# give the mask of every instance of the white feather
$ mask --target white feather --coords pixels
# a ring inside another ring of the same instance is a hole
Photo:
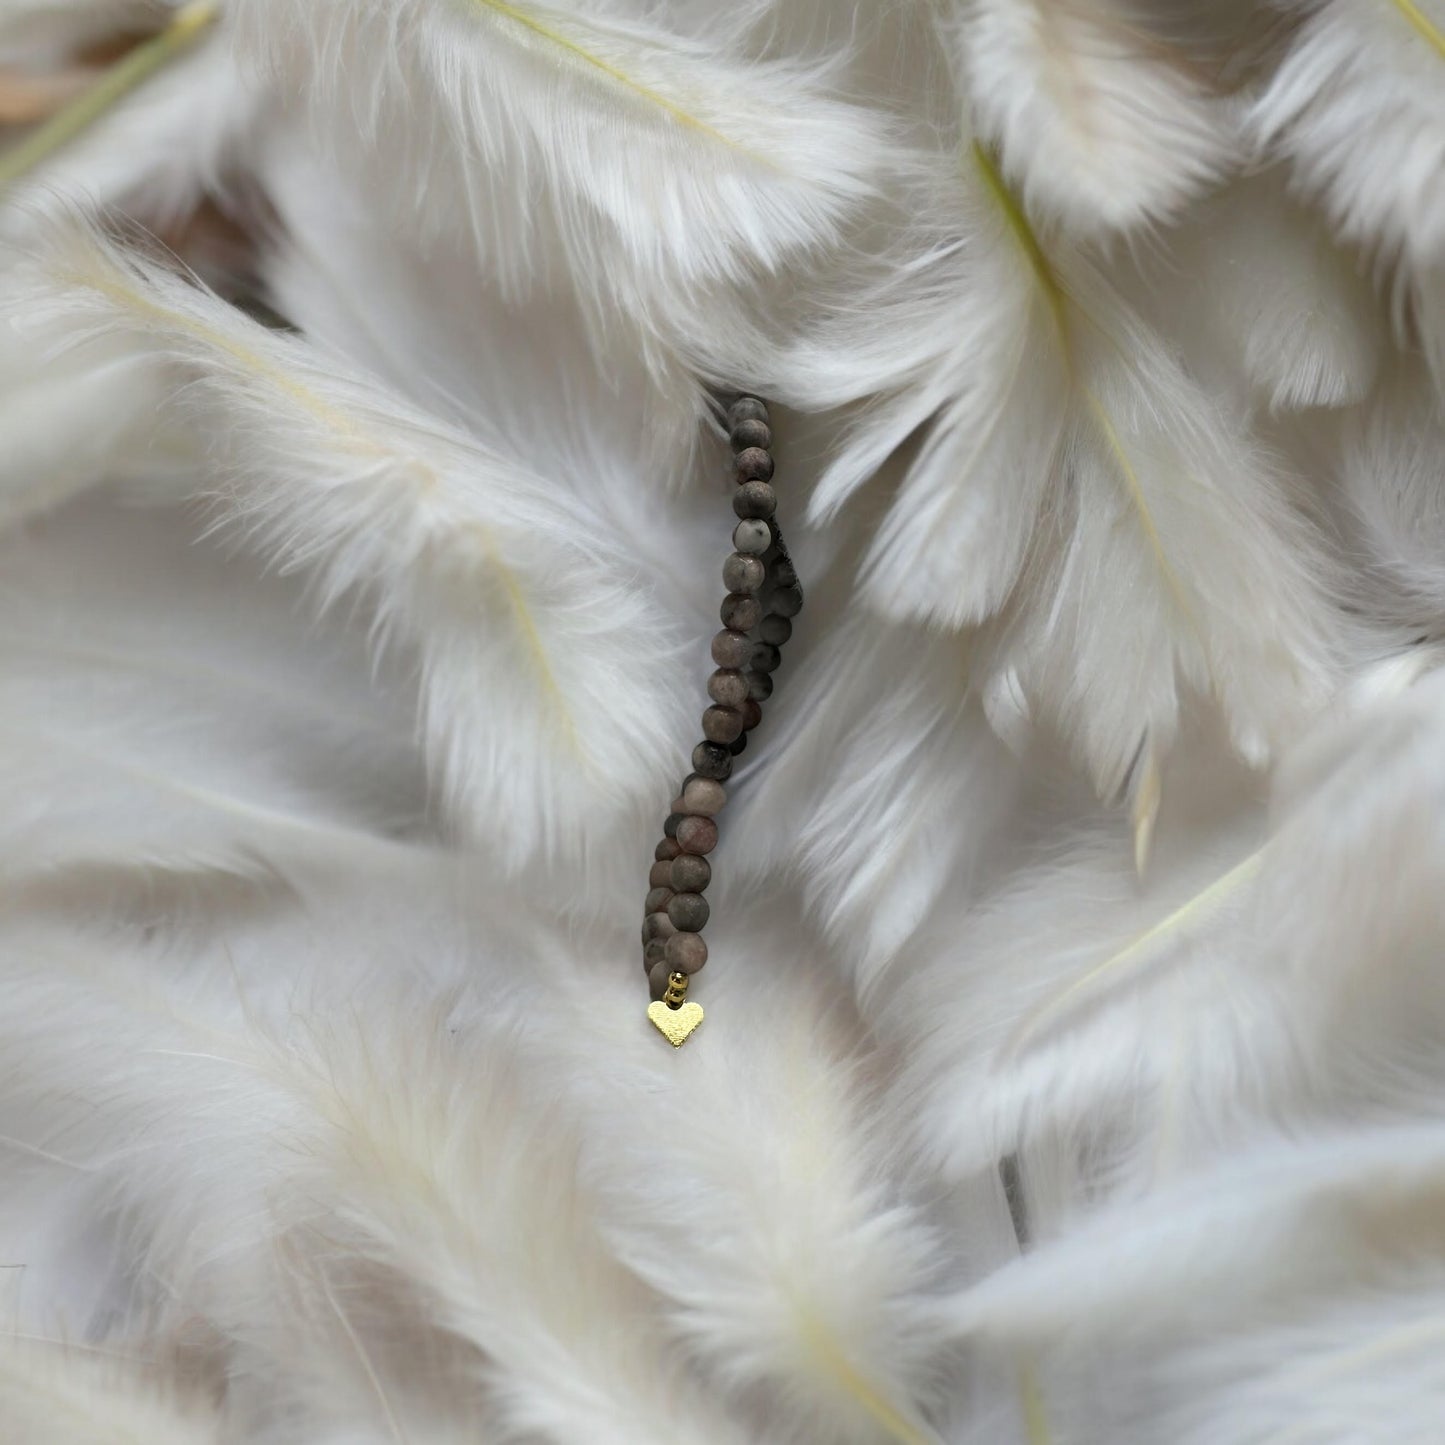
[[[1022,771],[1008,758],[966,693],[969,656],[955,636],[902,627],[877,638],[867,612],[838,613],[833,633],[786,682],[791,692],[806,699],[770,747],[768,784],[744,795],[728,826],[751,840],[743,866],[760,884],[778,872],[798,878],[808,907],[839,960],[850,964],[858,992],[866,994],[880,971],[907,949],[942,897],[956,898],[989,871],[1019,797]],[[973,822],[965,832],[955,826],[965,809]]]
[[[1445,619],[1445,562],[1440,549],[1445,536],[1445,501],[1440,490],[1439,451],[1445,440],[1437,397],[1419,368],[1398,367],[1373,403],[1350,414],[1338,433],[1338,469],[1344,497],[1353,520],[1352,533],[1374,575],[1367,605],[1414,628],[1435,633]]]
[[[1323,222],[1285,194],[1278,170],[1234,182],[1197,207],[1189,225],[1173,236],[1161,262],[1151,267],[1155,314],[1172,322],[1191,365],[1213,390],[1278,413],[1322,407],[1336,408],[1363,401],[1374,385],[1384,358],[1388,331],[1383,304],[1376,297],[1357,254],[1333,242]]]
[[[1157,337],[1121,309],[1098,332],[1086,331],[1078,340],[1082,381],[1064,451],[1068,482],[1052,520],[1061,544],[1046,560],[1004,648],[1030,699],[1073,739],[1103,797],[1121,789],[1143,738],[1156,750],[1168,750],[1178,728],[1184,688],[1209,698],[1221,709],[1239,755],[1260,766],[1293,739],[1332,692],[1335,668],[1324,591],[1325,557],[1302,517],[1293,514],[1260,449],[1239,433],[1237,421],[1191,381]]]
[[[686,1389],[647,1290],[608,1252],[577,1169],[578,1146],[565,1121],[502,1037],[457,1030],[444,1007],[384,1009],[365,1026],[296,1004],[286,1040],[272,1037],[240,1010],[202,999],[182,1013],[146,988],[141,962],[112,952],[102,976],[102,955],[82,945],[33,936],[6,944],[6,996],[63,1006],[67,1026],[25,1043],[7,1030],[11,1107],[27,1101],[30,1128],[48,1127],[75,1163],[85,1158],[133,1220],[134,1249],[163,1275],[176,1311],[201,1310],[214,1327],[264,1356],[267,1370],[288,1387],[284,1321],[289,1290],[266,1288],[270,1251],[302,1247],[313,1271],[341,1259],[333,1289],[385,1287],[419,1314],[415,1327],[466,1345],[451,1386],[454,1418],[466,1419],[479,1392],[495,1439],[620,1442],[738,1440],[723,1411]],[[103,1097],[56,1097],[53,1084],[89,1050],[91,1077],[126,1078],[125,1059],[141,1047],[152,1065]],[[371,1320],[382,1333],[370,1358],[380,1368],[396,1306]],[[146,1126],[150,1110],[167,1097],[188,1102],[169,1111],[164,1131]],[[359,1303],[349,1331],[332,1321],[330,1348],[342,1345],[369,1316]],[[172,1199],[162,1181],[183,1171],[194,1187]],[[421,1382],[404,1376],[386,1382],[404,1396]],[[325,1338],[306,1340],[308,1350],[328,1348]]]
[[[1303,19],[1288,51],[1254,107],[1252,121],[1263,143],[1289,156],[1302,184],[1321,198],[1344,236],[1418,265],[1445,254],[1445,196],[1440,183],[1445,164],[1445,97],[1439,79],[1445,60],[1445,15],[1437,0],[1393,0],[1377,4],[1364,0],[1312,0],[1287,6]]]
[[[210,45],[157,71],[28,174],[0,281],[0,875],[0,1281],[13,1331],[137,1355],[148,1387],[230,1445],[657,1445],[1432,1440],[1438,1435],[1445,909],[1441,584],[1433,557],[1440,399],[1420,361],[1445,292],[1429,185],[1437,0],[1184,5],[1082,0],[838,6],[822,1],[236,0]],[[675,1052],[650,1028],[636,928],[653,841],[694,740],[730,509],[712,389],[768,383],[780,515],[808,594],[763,720],[734,766],[713,863],[701,1033]],[[160,263],[68,219],[82,190],[156,225],[219,189],[234,235],[227,306]],[[0,56],[29,75],[71,64],[127,7],[16,0],[0,13]],[[1231,107],[1262,89],[1252,126],[1280,163],[1207,196],[1233,165]],[[1410,324],[1390,330],[1354,255],[1395,268]],[[106,1381],[92,1438],[124,1438],[136,1375]],[[1,1360],[0,1437],[47,1441],[52,1419],[17,1426]],[[563,744],[567,711],[593,772]]]
[[[359,374],[346,374],[306,343],[265,330],[182,279],[78,231],[56,232],[30,275],[31,316],[46,316],[47,337],[128,334],[141,352],[168,358],[194,424],[212,427],[221,451],[207,492],[214,496],[218,521],[284,565],[310,574],[322,609],[360,595],[373,605],[377,634],[409,649],[429,759],[460,822],[516,862],[539,848],[574,847],[583,817],[629,811],[662,788],[669,741],[679,733],[670,709],[641,688],[617,689],[637,637],[652,633],[656,657],[665,658],[673,644],[664,628],[644,623],[641,599],[622,590],[629,566],[588,528],[586,517],[522,464],[395,400]],[[522,691],[480,692],[476,678],[510,678]]]
[[[1437,335],[1439,276],[1445,264],[1445,111],[1445,7],[1437,0],[1311,0],[1286,7],[1301,16],[1297,35],[1251,111],[1251,123],[1264,151],[1288,157],[1301,188],[1321,201],[1340,234],[1397,268],[1397,298],[1414,303],[1424,344],[1439,377],[1445,376],[1445,360]]]
[[[716,285],[759,278],[838,240],[844,224],[874,192],[887,154],[885,123],[832,95],[830,64],[795,57],[764,61],[720,52],[668,27],[657,9],[604,0],[564,7],[535,0],[388,0],[380,5],[328,0],[301,9],[271,0],[245,0],[236,7],[239,49],[303,99],[310,123],[348,173],[364,178],[405,227],[424,237],[466,237],[484,269],[514,295],[569,280],[594,308],[591,343],[603,356],[632,332],[660,367],[678,350],[707,344],[696,318]],[[730,308],[711,306],[707,312],[726,322]]]
[[[928,429],[863,564],[868,595],[891,615],[925,617],[953,626],[984,619],[1002,606],[1017,578],[1058,448],[1068,389],[1067,367],[1050,338],[1049,305],[1028,262],[980,188],[935,170],[915,178],[919,222],[906,236],[906,252],[859,287],[850,285],[840,294],[836,317],[816,329],[780,363],[787,397],[808,408],[864,400],[879,392],[844,432],[838,453],[811,498],[812,519],[829,519],[920,427]]]
[[[216,1445],[223,1439],[217,1414],[203,1399],[178,1394],[148,1369],[143,1358],[132,1358],[121,1347],[92,1349],[0,1335],[0,1428],[11,1445],[130,1445]]]
[[[663,1296],[700,1374],[721,1397],[757,1403],[755,1429],[776,1429],[784,1438],[933,1445],[935,1342],[915,1292],[942,1278],[952,1255],[916,1201],[905,1163],[863,1102],[864,1080],[885,1065],[804,957],[784,960],[771,946],[796,906],[791,896],[771,897],[742,878],[713,891],[721,921],[708,930],[720,974],[708,982],[703,1033],[711,1047],[677,1055],[637,1049],[647,1025],[629,988],[612,986],[616,963],[603,950],[567,951],[542,942],[537,986],[545,996],[565,996],[584,976],[592,1007],[561,1036],[532,1008],[523,1017],[550,1074],[564,1081],[594,1146],[588,1149],[588,1173],[605,1185],[611,1233],[621,1256]],[[611,1134],[606,1122],[619,1107],[634,1123],[623,1135]]]
[[[44,876],[74,879],[77,898],[100,870],[157,871],[268,873],[294,882],[309,866],[337,872],[388,857],[388,839],[426,832],[429,800],[402,677],[370,676],[357,640],[303,636],[304,598],[263,587],[213,547],[197,546],[195,520],[97,509],[69,512],[12,540],[0,553],[0,766],[4,791],[24,803],[0,817],[0,841],[16,886]]]
[[[849,309],[795,365],[800,397],[814,405],[856,397],[856,372],[887,378],[887,401],[864,417],[813,499],[814,514],[826,514],[917,426],[928,430],[864,562],[870,597],[887,615],[960,626],[1001,612],[995,665],[1017,678],[1037,720],[1060,728],[1106,798],[1120,791],[1145,738],[1156,752],[1167,750],[1178,726],[1183,688],[1206,693],[1222,707],[1242,756],[1260,764],[1307,721],[1335,685],[1324,554],[1236,417],[1186,373],[1169,346],[1097,264],[1075,247],[1047,253],[983,151],[974,148],[971,204],[991,218],[974,234],[953,190],[933,225],[958,224],[960,236],[900,260],[860,318]],[[879,300],[900,289],[908,302],[896,316]],[[847,358],[831,367],[814,363],[826,350]]]
[[[1168,39],[1167,29],[1128,0],[970,0],[959,8],[956,37],[974,125],[980,135],[1000,151],[1003,170],[1033,215],[1084,235],[1125,231],[1174,217],[1229,166],[1235,148],[1230,117],[1222,100],[1210,94],[1198,61]]]

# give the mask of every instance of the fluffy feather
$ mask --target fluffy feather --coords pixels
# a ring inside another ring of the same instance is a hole
[[[1436,0],[1393,0],[1387,5],[1361,0],[1310,0],[1285,7],[1302,18],[1289,50],[1254,105],[1250,119],[1263,149],[1288,158],[1303,189],[1321,200],[1340,234],[1399,268],[1397,294],[1421,307],[1421,337],[1440,377],[1445,372],[1437,336],[1439,275],[1445,260],[1445,91],[1440,82],[1445,60],[1445,8]]]
[[[1352,534],[1379,580],[1369,593],[1372,607],[1401,623],[1436,634],[1445,620],[1445,577],[1439,544],[1445,519],[1439,483],[1439,462],[1442,434],[1437,400],[1420,368],[1401,367],[1389,378],[1390,384],[1372,404],[1351,414],[1339,430],[1338,469],[1344,497],[1354,523]]]
[[[1278,171],[1236,181],[1207,200],[1149,270],[1155,296],[1153,310],[1180,328],[1186,357],[1211,388],[1276,414],[1316,408],[1338,408],[1364,401],[1373,388],[1386,353],[1387,319],[1355,253],[1334,243],[1321,220],[1285,195]]]
[[[77,945],[11,938],[5,951],[10,995],[64,1002],[70,1025],[45,1039],[9,1039],[7,1069],[11,1106],[28,1095],[34,1124],[48,1083],[88,1048],[89,1025],[104,1021],[108,1046],[91,1067],[120,1077],[126,1050],[148,1048],[154,1067],[104,1101],[50,1103],[51,1128],[75,1160],[88,1136],[102,1181],[149,1227],[135,1239],[142,1258],[189,1234],[183,1256],[169,1250],[168,1286],[180,1310],[201,1309],[216,1327],[255,1349],[286,1297],[255,1290],[266,1255],[291,1238],[318,1262],[330,1255],[349,1260],[334,1287],[365,1290],[368,1264],[380,1272],[380,1284],[424,1309],[419,1325],[464,1343],[468,1354],[453,1367],[472,1380],[495,1438],[617,1441],[738,1439],[722,1413],[687,1390],[668,1355],[646,1291],[606,1249],[576,1173],[576,1142],[504,1042],[448,1028],[445,1014],[399,1012],[393,1037],[298,1011],[283,1042],[203,1001],[180,1013],[146,991],[138,964],[113,955],[106,986],[99,988],[100,956]],[[208,1144],[194,1194],[169,1206],[156,1193],[161,1160],[174,1172],[202,1138]],[[193,1105],[171,1113],[165,1133],[145,1132],[147,1104],[179,1092]],[[286,1381],[281,1330],[265,1357],[268,1369]],[[332,1348],[354,1339],[333,1324]],[[373,1367],[384,1360],[385,1334],[373,1353]],[[420,1054],[414,1045],[424,1032],[434,1043]],[[405,1394],[405,1376],[387,1384]]]
[[[1058,448],[1068,388],[1068,368],[1050,337],[1050,299],[982,188],[935,170],[915,178],[923,223],[896,266],[881,267],[861,292],[850,287],[832,325],[819,326],[780,366],[791,398],[808,407],[860,401],[882,390],[845,432],[843,444],[811,498],[811,519],[827,520],[921,427],[927,431],[863,565],[870,594],[889,614],[932,618],[954,626],[988,617],[1003,604],[1016,580]]]
[[[981,712],[966,699],[967,651],[955,637],[908,629],[886,639],[874,638],[867,613],[840,616],[834,631],[802,670],[788,677],[788,685],[811,704],[771,746],[767,766],[776,779],[767,789],[744,795],[733,827],[753,841],[744,866],[760,884],[777,871],[798,877],[808,906],[837,957],[853,966],[857,989],[866,994],[886,964],[905,952],[941,897],[955,897],[988,872],[1021,791],[1021,772],[991,734]],[[973,822],[966,832],[954,826],[965,809]]]
[[[305,100],[311,126],[342,165],[381,189],[397,220],[424,237],[466,236],[484,270],[515,296],[572,279],[593,311],[589,333],[600,357],[634,336],[661,370],[680,349],[705,343],[696,321],[704,305],[718,328],[738,329],[741,316],[706,301],[719,284],[755,280],[836,241],[846,221],[874,191],[888,152],[882,118],[834,97],[829,64],[792,56],[766,61],[723,51],[669,28],[656,9],[608,0],[565,7],[528,0],[387,0],[382,6],[330,0],[301,9],[269,0],[244,0],[236,8],[240,52]]]
[[[0,713],[5,791],[24,802],[0,819],[0,844],[15,861],[8,872],[14,885],[100,869],[279,874],[294,882],[308,863],[342,871],[387,857],[389,839],[426,832],[429,799],[402,679],[384,674],[358,688],[368,672],[353,638],[341,647],[295,633],[303,598],[258,588],[216,549],[198,547],[184,517],[73,510],[14,539],[0,554]]]
[[[0,1278],[12,1332],[133,1356],[87,1396],[106,1439],[124,1435],[140,1385],[183,1416],[234,1445],[769,1441],[778,1445],[1435,1439],[1441,1251],[1442,640],[1434,533],[1440,398],[1421,360],[1442,267],[1430,246],[1428,4],[1159,5],[1093,0],[861,7],[807,1],[237,0],[208,44],[65,120],[66,148],[7,152],[28,177],[0,277],[0,797]],[[767,385],[781,517],[808,593],[765,717],[736,761],[712,872],[703,1030],[677,1053],[651,1031],[637,956],[638,899],[702,701],[729,501],[712,388]],[[52,89],[137,10],[20,0],[0,15],[0,58]],[[0,1360],[0,1436],[47,1442],[59,1396],[26,1359],[18,1387]],[[1236,92],[1279,163],[1229,183]],[[1396,267],[1410,323],[1391,329],[1355,255]],[[218,286],[213,295],[131,240],[138,219]],[[98,228],[70,215],[82,190],[121,204]],[[563,745],[562,705],[593,771]]]
[[[1070,1148],[1103,1188],[1133,1192],[1212,1157],[1250,1118],[1324,1121],[1333,1109],[1420,1108],[1434,1085],[1434,1068],[1409,1064],[1438,1021],[1440,1002],[1429,962],[1441,936],[1438,739],[1442,716],[1440,678],[1432,678],[1338,721],[1297,751],[1281,784],[1276,828],[1268,840],[1215,774],[1204,779],[1216,816],[1184,803],[1196,831],[1187,841],[1164,827],[1148,897],[1129,885],[1127,859],[1118,843],[1086,834],[1066,859],[1051,858],[953,918],[953,928],[972,937],[970,970],[962,975],[945,963],[922,975],[916,995],[896,994],[890,1032],[916,1040],[910,1087],[934,1099],[919,1123],[929,1145],[964,1179],[990,1157],[1015,1150]],[[956,1018],[928,1004],[947,978],[969,1005]],[[1071,900],[1059,914],[1040,906],[1044,895]],[[1344,896],[1351,907],[1336,914],[1326,903]]]
[[[714,1048],[689,1060],[636,1054],[638,1022],[623,992],[597,988],[594,1017],[570,1038],[549,1046],[595,1136],[617,1100],[599,1101],[593,1081],[602,1070],[638,1127],[591,1154],[590,1171],[606,1184],[619,1252],[668,1302],[700,1373],[725,1397],[767,1404],[753,1416],[790,1438],[931,1445],[937,1440],[923,1405],[933,1405],[937,1347],[914,1293],[941,1276],[951,1252],[930,1228],[899,1159],[862,1105],[862,1081],[886,1061],[873,1055],[847,1011],[830,1006],[826,990],[806,967],[782,972],[768,942],[789,911],[753,895],[756,923],[719,929],[715,945],[734,975],[710,994],[707,1023]],[[568,969],[546,970],[545,987],[566,990]],[[660,1141],[665,1141],[667,1168],[652,1167]],[[853,1261],[847,1272],[835,1268],[841,1256]]]
[[[1031,213],[1082,235],[1126,231],[1175,216],[1228,167],[1234,148],[1230,118],[1223,102],[1211,95],[1200,65],[1187,53],[1151,31],[1151,18],[1128,0],[973,0],[960,6],[957,37],[974,123],[980,136],[1000,152],[1003,170]]]
[[[659,762],[679,727],[639,689],[618,692],[612,681],[627,668],[633,640],[646,631],[639,599],[617,587],[628,566],[590,534],[584,517],[511,458],[392,400],[359,375],[340,373],[304,342],[265,330],[156,264],[77,231],[55,233],[30,279],[33,314],[47,313],[50,338],[124,333],[173,364],[193,425],[217,427],[225,445],[223,483],[210,485],[217,521],[288,567],[310,573],[322,609],[362,593],[374,606],[375,630],[413,653],[428,756],[462,824],[516,861],[541,848],[573,845],[588,809],[629,809],[665,785]],[[471,680],[489,670],[524,684],[521,695],[478,695]],[[519,703],[533,720],[518,728],[502,720]],[[671,640],[654,625],[657,652],[665,657]],[[596,585],[611,599],[595,611]]]
[[[981,234],[909,248],[917,259],[890,272],[859,318],[849,308],[796,363],[802,397],[813,404],[846,399],[846,367],[889,377],[890,400],[865,416],[813,498],[814,515],[826,514],[917,426],[928,430],[863,565],[871,598],[887,614],[960,626],[1001,612],[995,665],[1017,678],[1036,717],[1063,730],[1106,798],[1122,789],[1141,746],[1166,752],[1178,727],[1182,687],[1209,695],[1223,708],[1241,755],[1259,764],[1295,733],[1329,695],[1334,668],[1324,592],[1326,561],[1236,418],[1183,371],[1166,343],[1089,258],[1073,248],[1049,256],[983,150],[973,149],[967,210],[946,202],[934,226],[982,209],[988,220]],[[958,330],[954,317],[981,318],[989,341]],[[830,370],[811,364],[823,350],[849,358]],[[907,310],[890,315],[888,292],[902,293]]]
[[[1418,263],[1439,257],[1445,244],[1445,206],[1438,181],[1445,161],[1445,114],[1438,77],[1445,60],[1445,21],[1437,0],[1397,0],[1379,6],[1355,0],[1308,0],[1285,7],[1303,18],[1287,54],[1256,103],[1251,119],[1264,143],[1288,155],[1304,186],[1322,197],[1344,236]]]
[[[174,1395],[166,1385],[149,1379],[143,1361],[129,1359],[122,1349],[88,1349],[9,1336],[0,1345],[0,1425],[14,1442],[46,1440],[56,1445],[214,1445],[222,1439],[217,1415],[204,1401]]]

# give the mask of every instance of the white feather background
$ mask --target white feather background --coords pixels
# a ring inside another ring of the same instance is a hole
[[[1445,0],[270,0],[0,0],[0,1441],[5,1445],[1174,1445],[1436,1445],[1445,1420]],[[781,514],[807,595],[767,716],[727,786],[698,1037],[673,1052],[648,1026],[635,930],[652,847],[695,740],[731,512],[717,398],[740,390],[770,401]]]

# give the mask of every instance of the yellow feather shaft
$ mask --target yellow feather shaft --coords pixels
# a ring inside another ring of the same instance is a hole
[[[1112,456],[1138,518],[1150,551],[1180,614],[1190,625],[1202,641],[1204,636],[1182,584],[1169,559],[1146,498],[1142,484],[1109,414],[1093,391],[1084,385],[1081,390],[1086,404]]]
[[[100,119],[104,114],[168,62],[190,48],[219,17],[220,5],[209,0],[198,0],[178,11],[168,26],[155,37],[137,46],[109,68],[94,85],[60,110],[19,143],[0,154],[0,191],[35,169]]]
[[[1043,1395],[1033,1363],[1025,1360],[1019,1368],[1019,1393],[1028,1445],[1052,1445],[1053,1437],[1049,1422]]]
[[[1067,356],[1068,352],[1064,291],[1023,208],[1008,187],[989,152],[981,143],[975,141],[972,146],[973,160],[987,191],[996,204],[1029,263],[1057,328]]]
[[[1424,14],[1414,0],[1393,0],[1396,9],[1416,33],[1430,45],[1441,59],[1445,61],[1445,33]]]
[[[1066,313],[1066,294],[1021,204],[1011,192],[986,148],[975,140],[972,149],[975,162],[987,190],[997,204],[1009,228],[1029,262],[1059,334],[1066,358],[1070,358]],[[1112,420],[1096,395],[1085,385],[1080,391],[1117,465],[1151,551],[1177,608],[1203,638],[1183,588],[1168,558],[1140,482]]]
[[[1202,915],[1207,916],[1214,907],[1239,888],[1253,879],[1262,866],[1266,849],[1261,847],[1129,943],[1126,947],[1088,969],[1026,1018],[1000,1056],[1006,1058],[1020,1051],[1046,1026],[1056,1021],[1078,997],[1109,976],[1124,971],[1163,938],[1185,927]]]
[[[478,6],[511,21],[538,38],[559,49],[572,59],[594,70],[636,98],[659,108],[678,123],[730,148],[743,149],[735,142],[658,91],[632,78],[619,68],[508,0],[471,0]]]
[[[1151,851],[1153,835],[1162,797],[1162,781],[1157,756],[1152,747],[1146,743],[1144,753],[1137,766],[1130,804],[1136,874],[1142,878],[1146,872]]]
[[[864,1376],[843,1353],[832,1333],[825,1324],[806,1312],[800,1310],[800,1327],[812,1354],[824,1368],[885,1432],[901,1445],[937,1445],[936,1437],[908,1420],[896,1406],[890,1402],[880,1389]]]

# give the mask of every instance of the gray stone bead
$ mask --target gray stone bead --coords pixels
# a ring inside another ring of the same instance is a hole
[[[710,741],[721,743],[729,743],[743,732],[742,716],[737,708],[715,705],[706,709],[701,717],[704,736]]]
[[[725,805],[727,797],[725,788],[715,780],[699,778],[689,784],[684,791],[683,799],[688,814],[700,816],[715,816]],[[739,712],[740,732],[741,728],[741,713]]]
[[[676,857],[681,851],[674,838],[666,837],[655,847],[654,858],[659,861],[670,860]]]
[[[708,954],[707,946],[701,935],[695,932],[676,932],[668,939],[665,954],[666,965],[671,969],[691,975],[704,967]]]
[[[747,745],[747,734],[746,730],[741,736],[728,745],[730,753],[734,756],[741,754],[745,749]]]
[[[769,482],[774,474],[774,462],[770,452],[758,447],[748,447],[737,454],[735,461],[739,481],[756,479]]]
[[[692,754],[692,765],[702,777],[724,781],[731,775],[732,759],[727,746],[705,741],[696,746]],[[744,726],[747,727],[748,707],[747,703],[743,704]],[[683,851],[679,844],[678,853]]]
[[[754,593],[763,585],[767,570],[759,558],[735,552],[725,560],[722,574],[724,583],[731,592]]]
[[[759,480],[749,480],[742,483],[733,494],[733,510],[738,517],[748,519],[767,519],[772,517],[776,510],[776,495],[774,489],[767,482]]]
[[[795,585],[798,580],[796,569],[790,556],[782,553],[772,564],[769,569],[770,580],[778,587],[790,587]]]
[[[771,543],[771,528],[766,520],[758,519],[743,519],[736,525],[732,537],[734,547],[738,553],[753,556],[759,556],[766,551]]]
[[[674,886],[670,881],[670,871],[672,864],[672,860],[658,860],[653,863],[649,875],[649,887],[654,888]]]
[[[719,669],[710,676],[707,686],[708,695],[716,702],[728,706],[738,706],[747,698],[747,683],[743,673],[737,669]]]
[[[711,645],[711,656],[718,667],[726,669],[739,669],[745,666],[750,658],[753,644],[744,632],[727,629],[715,635]],[[698,771],[702,771],[695,762],[693,767]]]
[[[757,702],[766,701],[772,694],[774,685],[773,680],[767,673],[755,673],[749,673],[750,698]]]
[[[794,617],[800,612],[803,604],[803,596],[800,588],[795,584],[790,586],[778,588],[772,596],[771,603],[774,612],[786,618]]]
[[[647,943],[644,948],[643,963],[644,970],[649,972],[665,959],[665,940],[660,938]]]
[[[777,669],[781,661],[781,654],[778,648],[766,643],[760,642],[755,646],[751,661],[751,671],[761,673],[771,673]]]
[[[677,931],[665,912],[654,912],[645,917],[642,927],[642,942],[644,946],[658,939],[667,939]]]
[[[770,613],[763,617],[759,626],[759,635],[762,641],[773,646],[782,647],[792,636],[792,622],[786,617]]]
[[[730,429],[745,421],[760,421],[766,423],[770,420],[767,406],[759,398],[749,395],[738,396],[728,409],[727,420]]]
[[[669,838],[676,838],[677,830],[678,825],[681,820],[681,816],[678,812],[672,811],[665,821],[664,828],[665,836]]]
[[[731,592],[724,600],[720,609],[720,617],[725,627],[731,630],[746,632],[758,625],[762,614],[761,604],[757,597],[743,592]]]
[[[772,446],[772,435],[770,427],[766,422],[756,419],[746,419],[738,422],[732,427],[729,440],[734,452],[741,452],[751,448],[768,449]]]
[[[672,969],[663,958],[652,965],[649,970],[648,977],[650,995],[651,1001],[659,1001],[663,999]]]
[[[646,897],[644,908],[645,915],[667,911],[669,903],[675,893],[670,886],[659,886],[651,889]]]
[[[671,885],[676,893],[702,893],[711,881],[711,869],[707,858],[700,855],[683,854],[669,865]]]
[[[716,823],[711,817],[693,816],[684,819],[678,830],[678,840],[684,853],[703,855],[712,852],[718,842],[718,828]]]
[[[742,706],[745,732],[757,727],[762,717],[761,707],[758,701],[750,697],[748,701]]]
[[[709,905],[703,896],[692,893],[673,894],[667,907],[669,918],[680,931],[698,933],[705,927],[710,913]]]

